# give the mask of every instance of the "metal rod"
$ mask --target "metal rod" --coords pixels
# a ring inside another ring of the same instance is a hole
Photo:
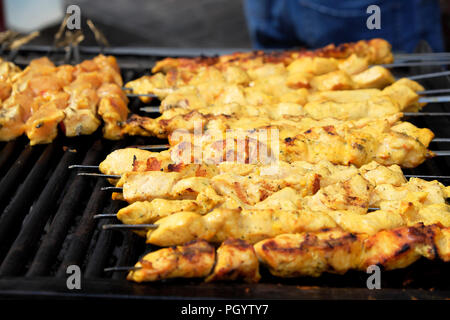
[[[158,107],[142,107],[138,110],[145,112],[150,113],[160,113],[160,108]]]
[[[118,216],[114,213],[112,214],[98,214],[93,216],[94,219],[112,218],[114,218]]]
[[[421,66],[428,66],[439,65],[443,66],[446,65],[450,65],[450,61],[447,60],[443,61],[428,60],[428,61],[408,62],[395,62],[391,64],[385,64],[379,65],[386,68],[408,67]]]
[[[450,138],[435,138],[431,141],[434,142],[450,142]]]
[[[154,229],[158,228],[158,225],[154,224],[106,224],[101,227],[105,230],[114,229]]]
[[[86,176],[101,177],[115,179],[119,179],[122,177],[119,175],[110,175],[106,174],[92,173],[88,173],[83,172],[76,174],[79,176]]]
[[[423,97],[419,98],[419,103],[437,103],[450,102],[450,96],[434,96],[432,97]]]
[[[170,148],[170,145],[166,144],[161,144],[163,145],[156,145],[140,146],[136,146],[136,148],[144,150],[155,150],[166,149]]]
[[[450,116],[450,112],[404,112],[403,115],[406,116],[411,116],[415,117],[422,116],[441,116],[439,117],[446,116]]]
[[[450,179],[450,176],[445,176],[429,175],[403,175],[407,178],[421,178],[438,179]]]
[[[99,167],[100,166],[86,165],[71,165],[67,168],[71,169],[75,169],[79,168],[86,169],[97,169],[98,171]]]
[[[437,52],[433,53],[417,53],[399,54],[395,54],[394,57],[394,61],[398,62],[399,61],[403,62],[412,61],[428,61],[432,60],[433,61],[437,59],[449,59],[450,57],[450,53],[448,52]]]
[[[415,92],[419,95],[436,94],[446,93],[450,93],[450,89],[430,89],[432,90],[427,90]]]
[[[112,187],[108,186],[109,187],[103,187],[102,186],[101,191],[106,191],[119,192],[123,192],[123,188],[116,187]]]
[[[104,272],[117,272],[128,271],[132,271],[142,269],[142,267],[128,266],[124,266],[120,267],[109,267],[104,269]]]
[[[148,93],[150,94],[144,94],[130,93],[126,93],[127,97],[147,97],[156,98],[158,97],[154,94]]]
[[[450,156],[450,151],[431,151],[437,156]]]
[[[408,78],[411,80],[416,80],[432,78],[444,76],[448,76],[450,75],[450,71],[444,71],[442,72],[428,73],[426,74],[418,75],[407,77]]]

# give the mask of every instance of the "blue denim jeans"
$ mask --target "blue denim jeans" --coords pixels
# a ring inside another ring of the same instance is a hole
[[[379,37],[388,40],[396,51],[412,52],[420,40],[426,40],[431,46],[434,51],[443,51],[443,45],[439,4],[439,0],[296,0],[245,0],[245,10],[251,38],[255,48],[286,48],[302,46],[313,48],[321,47],[331,43],[335,44]],[[367,7],[371,5],[378,5],[381,10],[381,29],[371,29],[367,28],[366,22],[370,14],[366,13]]]

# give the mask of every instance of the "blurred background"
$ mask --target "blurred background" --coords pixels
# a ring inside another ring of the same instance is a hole
[[[85,24],[86,19],[91,19],[107,38],[111,46],[139,46],[185,48],[234,48],[238,49],[265,48],[320,47],[331,42],[338,43],[373,37],[383,37],[389,40],[396,51],[412,51],[419,40],[427,40],[435,51],[450,50],[450,1],[446,0],[340,0],[197,0],[193,1],[181,0],[98,0],[94,1],[82,0],[1,0],[1,30],[11,29],[23,33],[41,30],[41,35],[30,43],[35,44],[51,44],[69,5],[77,5],[81,8],[82,26],[85,38],[81,45],[96,45],[95,39]],[[368,15],[365,10],[369,4],[378,4],[381,9],[381,30],[368,30],[365,24]]]

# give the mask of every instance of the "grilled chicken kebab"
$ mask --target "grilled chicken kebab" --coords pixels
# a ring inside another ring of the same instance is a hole
[[[168,58],[158,62],[153,69],[154,75],[142,77],[127,84],[135,93],[153,93],[164,98],[178,88],[189,85],[197,86],[200,92],[206,93],[221,90],[225,83],[231,84],[246,85],[252,80],[258,79],[267,79],[273,76],[284,75],[289,71],[288,83],[292,89],[302,88],[311,86],[322,90],[326,88],[343,89],[353,87],[373,87],[375,83],[373,75],[366,80],[361,77],[350,78],[350,76],[366,70],[370,64],[392,63],[393,59],[390,44],[383,39],[374,39],[369,41],[345,44],[335,47],[331,45],[315,51],[286,51],[279,53],[268,54],[261,52],[239,53],[212,58],[176,59]],[[330,72],[336,73],[323,79],[312,79],[317,76]],[[295,97],[295,91],[291,92]],[[143,98],[145,102],[149,98]]]
[[[260,281],[259,264],[267,267],[273,275],[278,277],[319,276],[324,272],[342,274],[349,270],[366,270],[369,265],[379,265],[386,270],[390,270],[407,267],[422,257],[429,259],[439,258],[446,262],[450,261],[450,229],[435,224],[427,226],[419,224],[412,226],[380,231],[372,235],[346,232],[339,229],[326,229],[314,232],[304,232],[293,234],[284,234],[258,242],[254,246],[240,239],[226,239],[216,251],[214,247],[203,240],[198,240],[179,246],[161,249],[147,254],[135,265],[135,269],[129,272],[127,279],[136,282],[153,281],[172,278],[205,278],[205,281],[217,281],[241,279],[247,282],[256,282]]]
[[[397,165],[386,167],[375,162],[359,167],[334,165],[324,160],[314,165],[306,162],[279,163],[277,171],[271,171],[271,166],[266,166],[224,162],[217,166],[205,164],[163,164],[148,156],[150,152],[122,149],[112,154],[100,165],[101,169],[116,172],[121,169],[140,171],[123,172],[117,186],[123,187],[123,194],[116,194],[116,198],[133,203],[118,212],[118,218],[128,224],[157,223],[159,228],[148,231],[147,238],[150,243],[164,246],[184,243],[197,237],[219,242],[229,237],[234,237],[255,241],[284,232],[315,231],[325,227],[340,227],[344,230],[371,234],[379,230],[422,222],[426,224],[439,223],[450,227],[449,207],[445,202],[450,190],[438,182],[411,178],[408,183]],[[122,164],[113,160],[128,153],[129,159]],[[382,209],[369,213],[369,208]]]
[[[257,161],[264,163],[271,162],[279,155],[279,160],[290,162],[303,160],[313,163],[325,159],[337,164],[353,164],[360,166],[374,160],[385,165],[397,164],[408,168],[417,166],[433,155],[427,148],[434,135],[429,129],[420,129],[407,122],[399,122],[400,113],[386,118],[372,119],[366,118],[353,121],[345,121],[329,118],[318,120],[301,117],[277,120],[260,117],[235,118],[231,116],[222,116],[204,115],[192,110],[189,114],[175,117],[165,122],[163,129],[151,119],[135,118],[134,134],[168,136],[171,147],[170,153],[174,162],[192,163],[197,160],[208,163],[217,163],[236,160],[241,157],[245,163]],[[194,135],[196,127],[202,134]],[[264,148],[267,152],[260,152]]]

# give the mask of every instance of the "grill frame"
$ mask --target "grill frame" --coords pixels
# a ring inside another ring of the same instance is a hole
[[[23,137],[15,141],[0,144],[0,297],[79,299],[83,298],[132,299],[261,299],[441,299],[450,297],[450,281],[445,279],[445,264],[437,261],[419,261],[405,269],[382,273],[382,290],[369,290],[364,287],[368,274],[360,272],[350,272],[344,276],[334,275],[325,275],[319,278],[276,279],[263,270],[261,283],[252,285],[240,283],[203,283],[199,280],[178,279],[148,284],[137,284],[126,281],[124,272],[104,274],[103,267],[133,265],[142,254],[150,249],[141,238],[130,232],[120,233],[116,231],[100,229],[103,224],[114,223],[116,219],[93,220],[93,214],[114,212],[125,203],[110,200],[110,193],[100,191],[100,187],[108,185],[106,180],[76,176],[76,171],[70,171],[67,167],[72,164],[97,165],[111,150],[132,145],[165,143],[155,138],[130,137],[118,142],[107,141],[101,138],[101,132],[97,131],[93,136],[68,139],[60,136],[51,145],[26,147],[27,140]],[[118,59],[125,82],[143,75],[157,60],[165,57],[196,56],[203,52],[210,55],[228,53],[235,50],[193,50],[138,48],[106,48],[102,53],[115,55]],[[32,58],[49,54],[55,63],[67,63],[72,56],[63,50],[53,50],[48,46],[25,46],[17,52],[5,52],[6,57],[24,67]],[[446,174],[450,167],[450,158],[438,158],[429,160],[416,169],[404,170],[404,174]],[[450,119],[437,117],[407,119],[420,126],[432,128],[438,137],[450,137]],[[73,264],[82,265],[81,290],[69,290],[66,285],[66,267]],[[446,77],[423,81],[427,89],[450,88],[450,79]],[[91,58],[102,51],[96,47],[80,47],[80,54],[83,59]],[[405,74],[423,73],[440,71],[439,66],[409,68]],[[437,104],[427,107],[427,111],[441,112],[450,111],[450,104]],[[138,99],[131,99],[130,108],[136,114],[142,104]],[[450,148],[450,142],[431,145],[434,150]],[[426,52],[428,47],[422,46],[418,51]]]

